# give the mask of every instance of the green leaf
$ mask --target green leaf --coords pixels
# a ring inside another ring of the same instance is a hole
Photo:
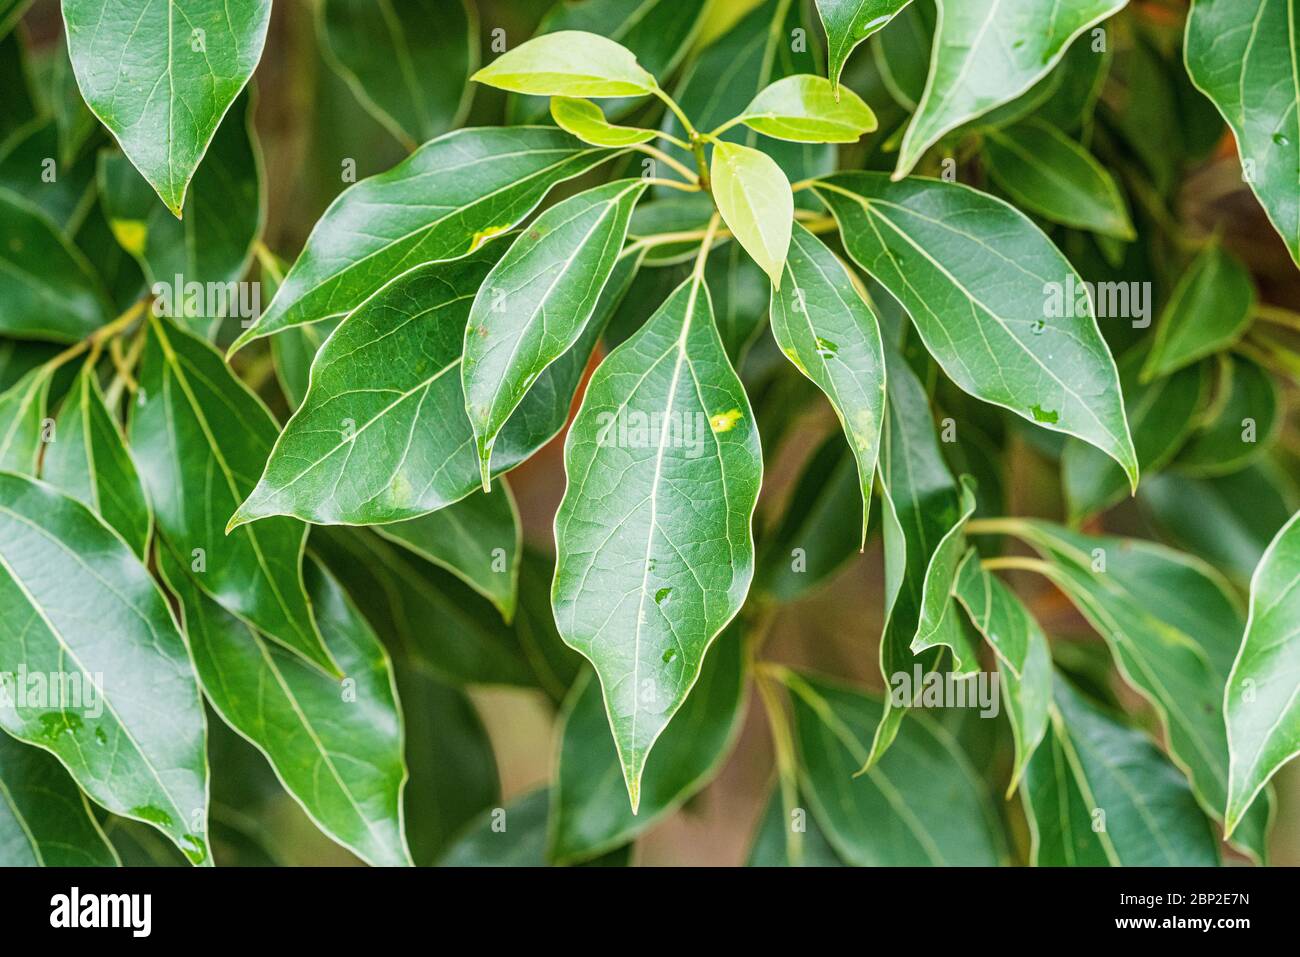
[[[106,407],[93,366],[86,365],[64,401],[55,423],[54,440],[48,444],[42,463],[41,478],[88,506],[121,535],[133,552],[143,560],[147,558],[147,546],[152,524],[152,516],[140,478],[117,421]]]
[[[28,372],[4,393],[0,395],[0,450],[0,469],[25,474],[35,474],[43,442],[44,425],[52,372],[48,366],[38,366]]]
[[[817,0],[816,6],[829,42],[827,74],[837,95],[841,92],[839,81],[844,65],[852,51],[869,37],[887,25],[912,0]]]
[[[1144,734],[1121,724],[1091,704],[1058,675],[1048,735],[1030,763],[1021,789],[1031,833],[1031,863],[1036,866],[1211,866],[1219,864],[1217,843],[1184,778]]]
[[[1178,454],[1176,462],[1179,471],[1199,476],[1219,476],[1233,473],[1248,465],[1269,448],[1280,429],[1285,412],[1282,395],[1276,379],[1260,365],[1240,355],[1220,354],[1220,371],[1215,414],[1200,427]]]
[[[0,82],[7,93],[0,114],[0,143],[7,141],[25,125],[39,118],[40,106],[33,93],[30,71],[27,63],[26,46],[17,32],[7,28],[13,26],[4,19],[0,19],[0,45]]]
[[[49,165],[60,152],[58,127],[53,117],[25,124],[9,139],[0,143],[0,188],[25,198],[48,216],[65,236],[75,231],[86,217],[94,203],[93,182],[95,175],[95,157],[89,153],[58,166]]]
[[[558,561],[552,599],[563,641],[592,661],[599,675],[633,811],[639,806],[641,774],[649,751],[694,684],[709,645],[741,607],[753,574],[752,518],[763,473],[759,442],[748,398],[726,357],[713,323],[707,287],[698,273],[679,287],[644,327],[610,354],[594,373],[565,445],[567,488],[555,520]]]
[[[1158,321],[1155,340],[1142,373],[1144,381],[1168,374],[1207,356],[1229,347],[1239,340],[1251,323],[1256,299],[1254,284],[1246,267],[1216,241],[1199,255],[1183,275]]]
[[[990,174],[997,183],[1019,206],[1043,216],[1050,221],[1127,241],[1136,238],[1125,199],[1112,175],[1082,146],[1045,121],[1031,118],[1016,125],[986,133],[984,153]]]
[[[744,713],[746,673],[742,627],[733,626],[720,636],[700,672],[695,688],[656,746],[654,758],[643,777],[640,810],[634,814],[623,799],[619,754],[610,739],[600,685],[588,671],[578,679],[564,706],[550,826],[550,858],[560,865],[589,860],[630,842],[676,810],[711,781],[734,745]]]
[[[648,142],[658,135],[655,131],[612,124],[607,120],[599,105],[585,99],[557,96],[550,99],[550,114],[558,126],[584,142],[603,147],[620,148]]]
[[[22,18],[30,4],[30,0],[0,0],[0,38],[8,35]]]
[[[1064,132],[1073,133],[1085,127],[1092,119],[1096,105],[1108,76],[1113,56],[1110,44],[1106,44],[1102,50],[1097,50],[1092,37],[1084,34],[1069,46],[1059,66],[1053,72],[1060,75],[1058,84],[1047,100],[1034,111],[1034,119],[1051,123]]]
[[[636,96],[650,93],[656,89],[655,78],[638,64],[635,55],[624,46],[603,36],[583,31],[564,30],[536,37],[498,56],[492,63],[473,74],[471,80],[512,92],[547,96],[600,97]]]
[[[361,104],[398,139],[411,148],[458,125],[469,106],[471,91],[466,80],[479,63],[478,15],[468,0],[378,0],[327,0],[317,10],[317,28],[331,66],[346,80]]]
[[[270,18],[272,0],[171,0],[163,6],[148,0],[63,0],[62,8],[70,57],[84,100],[113,135],[168,208],[180,218],[188,186],[225,114],[250,78],[261,57]]]
[[[747,867],[778,867],[792,866],[815,867],[841,867],[846,866],[828,842],[823,831],[803,807],[789,808],[789,816],[783,804],[779,787],[774,789],[761,818],[748,854]],[[797,836],[798,852],[793,852],[789,842]]]
[[[990,196],[961,185],[925,179],[894,183],[880,173],[841,173],[816,183],[815,190],[837,218],[848,253],[906,308],[926,347],[958,386],[981,400],[1004,407],[1046,428],[1076,436],[1101,449],[1123,466],[1135,489],[1139,469],[1126,418],[1115,364],[1097,327],[1090,299],[1075,305],[1076,291],[1086,288],[1069,262],[1022,213]]]
[[[896,26],[871,37],[872,56],[881,75],[882,84],[894,100],[909,113],[914,112],[925,90],[929,69],[937,14],[934,0],[915,0],[902,9],[896,18]],[[895,139],[902,134],[894,133]]]
[[[764,88],[737,118],[752,129],[771,137],[796,142],[821,143],[854,143],[863,135],[876,129],[878,124],[875,115],[856,93],[846,87],[835,92],[827,79],[817,76],[800,74],[785,77]]]
[[[488,493],[477,492],[448,507],[408,521],[374,527],[377,533],[452,573],[493,603],[507,623],[513,618],[517,599],[519,564],[522,551],[522,535],[517,506],[507,483],[502,481]]]
[[[0,707],[0,727],[15,737],[55,754],[90,798],[115,814],[152,824],[175,843],[193,864],[210,863],[206,824],[208,776],[204,714],[189,655],[162,593],[123,541],[82,504],[35,480],[0,472],[0,604],[7,610],[0,622],[0,673],[42,675],[59,684],[60,694],[40,703],[27,703],[18,695]]]
[[[793,218],[793,196],[789,182],[781,168],[772,158],[758,150],[719,140],[714,146],[710,170],[714,198],[722,218],[738,242],[770,278],[775,288],[779,290],[791,237]]]
[[[497,436],[543,370],[573,347],[597,309],[603,288],[612,273],[627,234],[632,209],[647,187],[643,180],[619,180],[582,192],[551,207],[526,229],[484,279],[474,299],[464,331],[464,345],[460,373],[467,414],[474,432],[484,488],[489,488],[491,451]]]
[[[354,310],[395,276],[419,264],[463,257],[498,234],[509,231],[530,213],[555,184],[582,174],[615,154],[586,146],[561,131],[550,128],[478,128],[454,131],[426,144],[391,170],[352,185],[336,198],[314,227],[303,250],[260,320],[237,339],[232,349],[290,326],[342,316]]]
[[[495,808],[477,820],[437,864],[447,867],[544,867],[552,863],[547,859],[548,811],[550,792],[545,788],[539,788],[513,801],[504,808]],[[594,867],[627,867],[631,857],[632,845],[626,845],[584,865]]]
[[[18,337],[72,343],[84,338],[104,323],[110,315],[107,298],[85,257],[36,206],[8,190],[0,189],[0,267],[7,275],[4,295],[0,297],[0,334]]]
[[[1211,100],[1231,126],[1241,157],[1246,178],[1296,261],[1300,264],[1300,193],[1295,178],[1300,159],[1300,89],[1294,81],[1300,50],[1300,22],[1290,0],[1258,0],[1254,3],[1237,3],[1230,0],[1194,0],[1187,24],[1185,51],[1187,69],[1196,87]]]
[[[159,550],[159,562],[168,587],[178,596],[195,666],[207,698],[225,722],[266,756],[285,788],[323,832],[373,866],[411,864],[403,833],[401,793],[407,774],[402,755],[403,730],[390,663],[382,646],[346,597],[340,586],[314,563],[308,563],[305,575],[321,628],[347,681],[331,678],[290,653],[272,645],[206,596],[170,549]]]
[[[843,686],[790,674],[786,679],[792,693],[795,733],[800,752],[802,788],[830,844],[844,861],[855,866],[986,866],[998,864],[1004,855],[1002,837],[982,784],[954,739],[935,722],[918,714],[900,729],[892,751],[862,775],[854,772],[866,763],[867,750],[860,735],[872,732],[881,706],[877,700]]]
[[[22,744],[0,732],[0,866],[107,867],[119,866],[121,861],[96,820],[85,797],[55,758],[39,749]]]
[[[1227,683],[1224,706],[1231,760],[1224,826],[1230,835],[1242,821],[1260,791],[1277,770],[1300,751],[1300,708],[1297,704],[1295,675],[1300,664],[1300,635],[1295,624],[1300,620],[1300,513],[1296,514],[1278,533],[1263,556],[1251,580],[1250,610],[1241,645]]]
[[[1057,0],[991,0],[985,3],[970,3],[963,0],[938,0],[938,15],[930,72],[926,87],[904,137],[894,178],[899,179],[910,173],[925,152],[945,134],[1024,93],[1053,69],[1075,37],[1122,9],[1128,0],[1076,0],[1063,10]]]
[[[206,342],[162,318],[150,316],[139,376],[139,389],[129,420],[129,443],[152,505],[160,534],[197,574],[200,587],[221,606],[330,673],[338,672],[317,628],[303,584],[301,561],[307,528],[299,522],[283,517],[226,533],[225,520],[247,494],[276,437],[277,427],[269,412]]]

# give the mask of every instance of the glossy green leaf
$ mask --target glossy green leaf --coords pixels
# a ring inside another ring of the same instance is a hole
[[[643,779],[639,811],[634,815],[624,799],[619,755],[611,740],[599,683],[587,672],[578,681],[565,704],[550,825],[550,857],[558,864],[586,861],[630,842],[673,812],[710,782],[733,747],[744,713],[746,672],[742,629],[735,625],[720,636],[702,668],[694,689],[655,747],[654,760],[648,763]]]
[[[473,428],[484,488],[489,487],[492,450],[497,436],[540,374],[574,345],[597,309],[603,288],[612,273],[626,237],[632,210],[648,184],[636,179],[616,181],[582,192],[548,209],[525,230],[483,280],[474,299],[464,331],[464,347],[459,369],[467,415]]]
[[[15,737],[51,752],[62,762],[85,793],[113,813],[152,824],[176,844],[193,864],[210,863],[207,834],[208,765],[204,750],[205,719],[189,653],[164,598],[143,564],[117,535],[82,504],[35,480],[0,472],[0,602],[7,611],[0,621],[0,673],[47,676],[47,691],[57,684],[59,693],[28,702],[22,688],[0,705],[0,727]]]
[[[844,65],[852,51],[869,37],[887,25],[912,0],[817,0],[816,6],[829,41],[827,73],[835,91],[840,93],[839,81]]]
[[[62,6],[70,58],[85,101],[113,135],[168,208],[180,218],[188,186],[224,116],[253,73],[261,57],[270,18],[271,0],[173,0],[161,5],[148,0],[63,0]]]
[[[249,492],[278,432],[270,413],[206,342],[162,318],[150,316],[139,376],[139,390],[129,418],[129,442],[155,514],[159,533],[188,563],[202,589],[228,611],[244,619],[281,644],[332,673],[338,673],[316,625],[304,587],[301,564],[306,531],[304,524],[287,518],[277,518],[226,533],[226,519]]]
[[[793,364],[825,393],[836,411],[857,463],[863,506],[862,541],[865,545],[871,488],[880,447],[885,401],[885,361],[878,321],[868,303],[862,298],[846,268],[823,242],[801,225],[794,227],[791,249],[785,264],[786,278],[782,288],[771,295],[771,328],[777,343]]]
[[[655,78],[637,63],[635,55],[624,46],[606,37],[583,31],[563,30],[536,37],[502,54],[471,77],[474,81],[512,92],[547,96],[602,97],[634,96],[648,94],[656,88]]]
[[[44,425],[52,372],[47,366],[39,366],[28,372],[0,396],[0,469],[25,474],[35,474],[43,442]]]
[[[1216,242],[1199,255],[1183,275],[1158,321],[1155,340],[1142,373],[1144,381],[1168,374],[1234,344],[1245,332],[1252,320],[1256,297],[1254,284],[1245,266]]]
[[[398,274],[422,263],[462,257],[522,221],[554,185],[584,172],[614,155],[609,151],[589,147],[554,128],[477,128],[456,131],[429,142],[389,171],[357,183],[340,194],[315,225],[300,256],[259,321],[240,336],[233,348],[291,326],[349,314]]]
[[[1300,668],[1300,560],[1300,512],[1277,533],[1251,579],[1250,610],[1241,645],[1228,680],[1224,703],[1231,757],[1225,826],[1230,834],[1242,822],[1260,791],[1277,770],[1300,751],[1300,707],[1297,703],[1297,673]]]
[[[321,629],[347,681],[331,678],[287,651],[274,646],[205,595],[170,549],[159,551],[160,566],[170,589],[178,596],[195,666],[206,696],[225,722],[266,756],[287,791],[323,832],[373,866],[411,864],[404,837],[401,794],[407,773],[402,756],[403,729],[390,662],[381,645],[335,581],[316,564],[308,563],[305,576]]]
[[[1127,0],[1077,0],[1063,10],[1057,0],[991,0],[974,4],[964,0],[938,0],[938,15],[930,72],[925,91],[904,137],[895,174],[897,180],[910,173],[923,154],[945,134],[1024,93],[1053,68],[1076,36],[1125,7]]]
[[[1239,355],[1220,355],[1219,395],[1215,402],[1216,413],[1197,430],[1176,458],[1178,471],[1199,476],[1218,476],[1230,474],[1245,467],[1266,451],[1276,437],[1285,413],[1281,391],[1275,378],[1256,362]]]
[[[714,146],[710,170],[714,198],[723,220],[738,242],[770,278],[775,288],[779,290],[791,237],[793,218],[793,196],[789,182],[781,168],[772,158],[759,150],[719,140]]]
[[[344,77],[363,106],[396,137],[412,148],[456,126],[468,107],[471,93],[467,80],[479,61],[478,15],[469,0],[327,0],[318,9],[318,30],[333,67]]]
[[[621,126],[610,123],[598,104],[584,99],[558,96],[551,98],[550,105],[551,116],[559,127],[586,143],[604,147],[619,148],[647,142],[658,136],[655,131],[633,127]]]
[[[707,648],[742,605],[754,571],[751,522],[763,473],[759,442],[749,399],[725,356],[713,322],[707,287],[698,273],[680,286],[641,330],[611,353],[594,374],[566,442],[565,461],[568,484],[555,521],[558,562],[552,600],[562,638],[596,665],[633,809],[639,805],[641,775],[649,751],[696,681]]]
[[[914,112],[924,92],[929,72],[931,51],[937,14],[934,0],[914,0],[900,11],[890,29],[877,33],[870,38],[873,58],[881,76],[882,83],[896,103],[909,113]]]
[[[77,341],[87,336],[107,320],[111,312],[104,290],[84,256],[34,204],[7,190],[0,189],[0,269],[6,274],[5,291],[0,298],[0,334],[59,342]]]
[[[87,505],[119,533],[137,556],[145,560],[152,521],[152,516],[140,478],[118,423],[105,405],[93,367],[88,365],[83,369],[71,391],[65,398],[55,423],[54,439],[46,449],[41,468],[42,479]]]
[[[826,78],[800,73],[780,79],[760,91],[739,117],[747,126],[767,136],[795,142],[824,143],[854,143],[864,134],[875,130],[878,124],[875,115],[856,93],[845,87],[836,92]]]
[[[1021,789],[1032,838],[1031,863],[1036,866],[1217,866],[1218,848],[1208,822],[1197,806],[1185,779],[1144,734],[1121,724],[1089,702],[1057,676],[1049,733],[1029,765]]]
[[[815,867],[841,867],[846,866],[826,839],[824,832],[804,807],[791,808],[788,816],[782,801],[779,787],[775,788],[760,819],[747,860],[747,867],[779,867],[792,866]],[[797,842],[791,842],[797,834]]]
[[[57,760],[40,749],[23,744],[0,732],[0,867],[44,866],[65,867],[118,866],[121,862],[95,818],[85,797]]]
[[[1300,52],[1300,23],[1291,0],[1256,0],[1250,4],[1228,0],[1194,0],[1187,22],[1185,53],[1187,70],[1198,89],[1210,98],[1233,129],[1245,176],[1295,260],[1300,264],[1300,190],[1297,186],[1297,168],[1300,164],[1300,87],[1295,80]]]
[[[967,553],[965,526],[974,514],[976,506],[974,483],[970,476],[963,475],[959,483],[957,520],[943,534],[930,552],[921,587],[921,601],[916,632],[910,643],[911,653],[919,655],[932,648],[946,646],[952,653],[952,670],[963,675],[978,674],[979,665],[974,648],[961,627],[960,617],[951,598],[960,568]]]
[[[1116,366],[1099,332],[1090,299],[1076,300],[1083,281],[1064,257],[1022,213],[992,197],[961,185],[925,179],[894,183],[880,173],[842,173],[822,180],[814,187],[837,218],[848,253],[906,308],[922,340],[949,376],[962,390],[1051,430],[1073,435],[1101,449],[1123,466],[1133,487],[1137,485],[1138,465],[1126,418]]]
[[[987,133],[984,152],[990,174],[1000,187],[1021,207],[1054,222],[1127,241],[1133,240],[1135,235],[1126,202],[1113,176],[1081,145],[1047,122],[1032,117],[1022,123]]]
[[[998,864],[1005,852],[997,821],[982,784],[954,739],[935,722],[917,714],[900,729],[891,752],[863,775],[854,774],[867,760],[866,736],[876,723],[880,707],[877,700],[838,684],[791,675],[787,680],[794,705],[795,733],[801,756],[801,785],[830,844],[844,861],[857,866],[986,866]]]
[[[446,867],[545,867],[551,863],[547,856],[548,812],[550,793],[546,788],[540,788],[514,800],[504,807],[495,808],[475,821],[438,863]],[[628,866],[633,848],[628,844],[590,862],[583,866],[602,867],[617,867]]]

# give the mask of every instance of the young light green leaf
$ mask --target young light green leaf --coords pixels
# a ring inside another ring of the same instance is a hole
[[[491,63],[474,74],[472,80],[512,92],[547,96],[598,97],[636,96],[651,93],[656,87],[655,78],[639,65],[634,54],[621,44],[600,35],[582,31],[565,30],[538,36],[500,55]]]
[[[724,141],[717,141],[714,146],[710,169],[714,197],[723,220],[737,240],[770,278],[775,288],[779,290],[791,237],[793,218],[793,196],[789,182],[781,168],[772,158],[758,150]]]
[[[511,246],[483,281],[475,296],[464,331],[464,346],[459,369],[467,416],[473,429],[484,489],[489,488],[492,450],[497,436],[543,370],[573,347],[597,309],[602,291],[614,268],[627,233],[631,212],[648,185],[642,180],[618,180],[580,193],[546,210]]]
[[[303,584],[301,565],[306,529],[302,523],[283,517],[226,533],[225,520],[250,491],[276,437],[277,427],[268,410],[231,370],[208,343],[164,319],[150,315],[139,377],[139,390],[129,420],[129,442],[152,505],[160,534],[180,556],[186,556],[201,588],[226,609],[330,673],[339,673],[317,629]]]
[[[251,76],[261,57],[271,13],[271,0],[170,0],[165,5],[142,0],[112,3],[107,0],[64,0],[62,7],[69,53],[83,98],[172,212],[180,219],[188,186],[224,116]]]
[[[0,470],[35,475],[42,446],[43,428],[51,381],[52,371],[48,366],[38,366],[28,372],[0,396]]]
[[[764,135],[788,141],[815,143],[854,143],[865,133],[875,130],[878,124],[875,115],[856,93],[847,88],[833,90],[830,81],[818,76],[800,74],[785,77],[764,88],[750,103],[737,119]]]
[[[260,320],[237,339],[231,350],[286,327],[346,315],[400,273],[422,263],[462,257],[499,234],[509,231],[530,213],[554,185],[583,173],[614,155],[611,151],[587,147],[559,129],[539,128],[479,128],[459,130],[433,140],[389,171],[354,184],[337,197],[314,227],[303,250]]]
[[[1126,417],[1116,366],[1099,331],[1090,298],[1077,303],[1075,290],[1086,288],[1072,266],[1032,222],[1014,208],[986,194],[958,184],[916,179],[896,184],[880,173],[841,173],[822,180],[815,187],[838,221],[848,253],[906,308],[925,345],[956,384],[975,397],[1006,408],[1046,428],[1081,438],[1110,455],[1126,470],[1132,488],[1137,488],[1138,465]]]
[[[1032,117],[1016,125],[986,132],[984,152],[990,174],[997,183],[1019,206],[1043,216],[1050,221],[1131,242],[1135,235],[1126,202],[1113,176],[1082,146],[1045,121]]]
[[[1077,36],[1122,9],[1128,0],[1077,0],[1062,9],[1059,0],[988,0],[982,4],[961,0],[938,0],[938,15],[929,76],[923,95],[903,139],[894,178],[898,180],[910,173],[925,152],[946,133],[1018,97],[1051,71]]]
[[[554,96],[550,101],[551,116],[559,127],[586,143],[604,147],[621,148],[651,141],[658,135],[656,131],[617,125],[609,123],[599,105],[581,98]]]
[[[1297,675],[1300,671],[1300,549],[1300,513],[1296,514],[1278,533],[1260,561],[1251,582],[1249,615],[1240,647],[1225,689],[1224,710],[1231,758],[1225,816],[1225,830],[1231,835],[1247,814],[1259,792],[1280,767],[1300,752],[1300,707],[1297,703]]]
[[[567,487],[555,520],[558,560],[552,596],[556,619],[563,641],[592,661],[599,677],[633,811],[639,806],[641,776],[648,753],[695,683],[708,647],[740,608],[752,579],[754,559],[751,522],[763,473],[758,436],[748,398],[725,354],[713,324],[707,288],[698,269],[639,331],[610,354],[594,374],[565,444]]]
[[[735,742],[744,713],[746,673],[742,628],[733,625],[719,637],[701,669],[697,683],[675,720],[663,733],[643,779],[640,810],[634,815],[623,799],[619,756],[610,737],[600,685],[587,670],[578,680],[565,703],[550,826],[550,858],[560,865],[590,860],[632,841],[690,799],[713,779]]]
[[[1232,128],[1247,180],[1296,262],[1300,264],[1300,191],[1297,187],[1297,168],[1300,164],[1300,85],[1295,80],[1300,52],[1300,22],[1291,0],[1257,0],[1251,4],[1226,0],[1194,0],[1188,18],[1184,49],[1187,69],[1196,87],[1210,98]]]
[[[1236,354],[1220,354],[1217,410],[1211,419],[1203,423],[1178,454],[1176,464],[1179,472],[1202,476],[1223,476],[1239,471],[1268,450],[1280,429],[1285,412],[1282,394],[1277,381],[1267,370],[1252,360]]]
[[[391,665],[382,646],[335,581],[314,562],[307,562],[305,576],[321,629],[351,688],[268,642],[205,595],[170,548],[159,549],[159,564],[168,586],[178,598],[197,673],[207,697],[224,721],[268,758],[285,788],[323,832],[373,866],[411,864],[404,837],[401,794],[407,773],[402,754],[403,732]]]
[[[1169,374],[1200,359],[1233,345],[1245,332],[1251,323],[1256,299],[1255,287],[1249,272],[1241,262],[1215,242],[1198,256],[1181,278],[1158,322],[1155,341],[1142,372],[1144,382]]]
[[[954,739],[936,723],[918,714],[899,731],[892,751],[863,775],[854,775],[868,758],[863,735],[871,732],[880,710],[879,702],[856,690],[788,673],[786,680],[792,694],[795,731],[801,757],[802,787],[829,842],[844,861],[857,866],[986,866],[998,864],[1006,854],[1000,829],[982,783]]]
[[[41,478],[87,505],[119,533],[137,556],[146,560],[152,517],[140,478],[117,422],[105,405],[93,366],[87,365],[66,397],[55,422],[54,439],[47,447],[42,462]]]
[[[120,866],[121,861],[96,820],[85,797],[56,759],[40,749],[23,744],[6,734],[0,732],[0,867],[46,866],[57,867]]]
[[[364,108],[410,149],[458,125],[468,107],[472,92],[466,80],[479,62],[478,15],[469,0],[377,0],[327,0],[317,8],[317,30],[332,67],[343,76]]]
[[[842,91],[838,83],[846,61],[856,47],[889,23],[912,0],[816,0],[816,6],[829,42],[827,71],[833,91],[839,96]]]
[[[1036,866],[1215,866],[1220,862],[1215,838],[1181,774],[1144,734],[1119,723],[1083,698],[1066,680],[1056,676],[1050,730],[1028,766],[1022,788],[1023,801],[1031,832],[1031,863]]]
[[[166,602],[144,566],[117,534],[84,506],[42,482],[0,472],[0,603],[7,611],[0,619],[0,673],[42,673],[57,678],[63,691],[56,700],[29,702],[8,694],[0,708],[0,728],[57,756],[89,797],[113,813],[152,824],[176,844],[193,864],[211,864],[206,830],[208,769],[205,751],[205,718],[189,655]]]

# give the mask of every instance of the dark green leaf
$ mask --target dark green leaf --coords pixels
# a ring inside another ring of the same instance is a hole
[[[1276,437],[1285,413],[1281,391],[1272,375],[1253,361],[1238,355],[1221,355],[1219,380],[1215,414],[1201,426],[1178,455],[1177,466],[1180,471],[1200,476],[1221,476],[1240,470],[1266,451]]]

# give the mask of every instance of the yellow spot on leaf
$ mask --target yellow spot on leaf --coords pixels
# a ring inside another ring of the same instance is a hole
[[[710,417],[710,424],[711,428],[714,433],[724,433],[730,431],[734,426],[743,416],[739,409],[733,409],[726,412],[719,413]]]
[[[492,226],[476,232],[473,236],[469,252],[475,251],[486,242],[492,238],[508,230],[510,226]]]
[[[112,232],[119,243],[126,251],[134,256],[144,256],[148,235],[148,226],[144,221],[134,220],[112,219],[110,224]]]

